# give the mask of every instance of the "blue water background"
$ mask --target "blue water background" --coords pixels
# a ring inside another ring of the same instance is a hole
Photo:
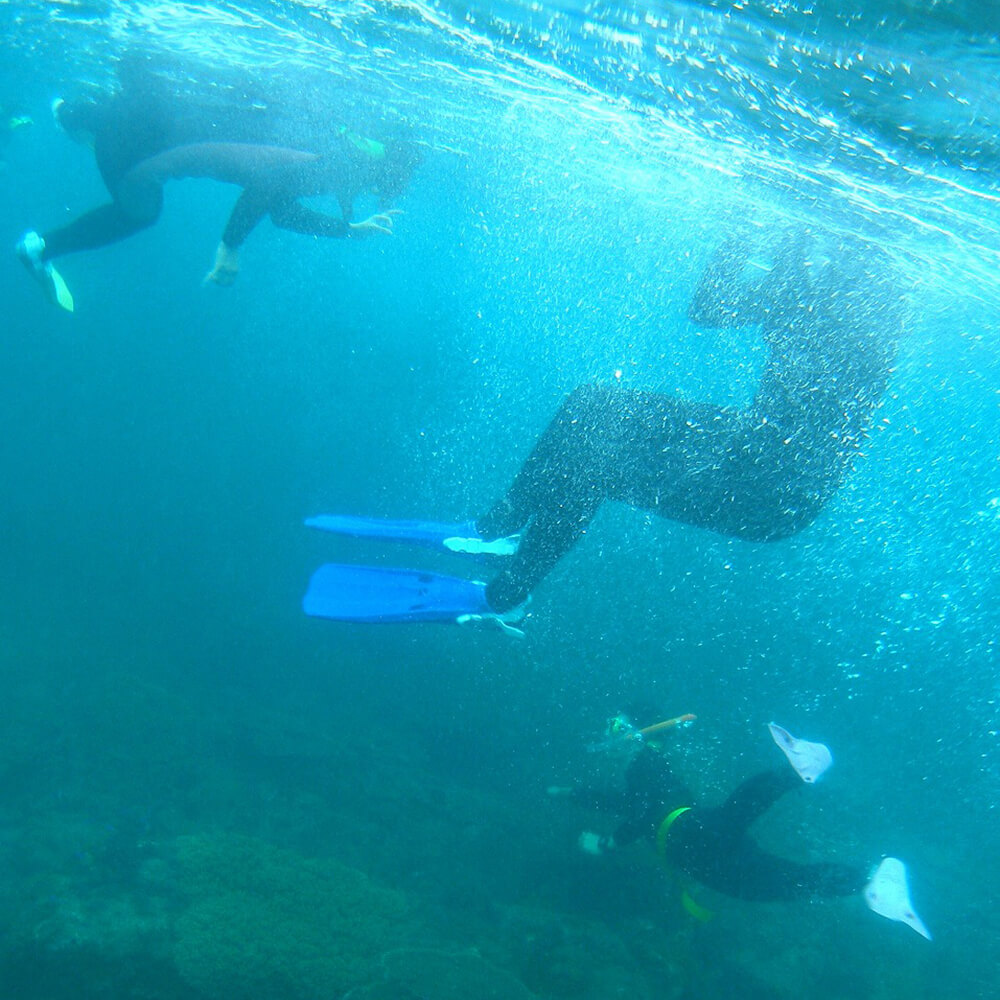
[[[61,268],[77,298],[72,318],[49,308],[11,253],[0,272],[6,350],[0,372],[2,489],[0,857],[5,867],[0,948],[65,959],[81,941],[107,951],[110,900],[143,892],[134,855],[167,856],[174,837],[206,830],[235,831],[357,867],[405,893],[466,946],[502,941],[489,958],[543,996],[617,996],[591,967],[579,981],[559,966],[560,951],[582,926],[628,956],[630,995],[652,995],[665,962],[692,995],[855,997],[990,997],[996,994],[998,729],[994,567],[1000,552],[997,148],[992,14],[964,8],[700,5],[590,6],[310,5],[0,4],[5,46],[0,93],[37,119],[9,143],[0,197],[0,243],[67,219],[105,198],[88,150],[68,142],[46,118],[50,98],[113,80],[115,60],[135,48],[224,81],[250,75],[262,89],[377,135],[407,135],[426,149],[392,239],[319,242],[263,226],[248,241],[233,289],[199,287],[237,192],[206,181],[171,184],[161,223],[120,246],[67,259]],[[325,559],[469,570],[462,562],[308,533],[301,518],[322,511],[461,519],[484,509],[505,487],[566,392],[594,378],[736,404],[749,400],[765,353],[753,331],[702,331],[686,321],[686,303],[711,248],[748,215],[776,225],[805,219],[877,237],[897,261],[914,318],[862,461],[813,528],[779,545],[747,545],[611,505],[535,594],[525,641],[458,627],[346,627],[303,619],[298,606],[310,569]],[[760,831],[769,845],[800,858],[904,856],[933,945],[849,902],[780,907],[716,900],[711,924],[687,925],[669,883],[640,852],[603,863],[575,855],[575,832],[607,822],[546,800],[545,786],[616,770],[585,750],[610,714],[636,703],[656,718],[695,711],[699,723],[676,738],[678,763],[708,800],[776,758],[764,725],[773,719],[832,746],[837,764],[823,784],[779,806]],[[561,929],[529,959],[510,944],[519,923]],[[72,906],[91,931],[66,931]]]

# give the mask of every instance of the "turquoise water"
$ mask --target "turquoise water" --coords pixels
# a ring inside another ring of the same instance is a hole
[[[11,253],[0,271],[6,350],[0,377],[2,492],[0,824],[0,997],[548,998],[677,997],[960,998],[995,995],[999,718],[993,568],[1000,554],[1000,485],[996,471],[1000,214],[995,192],[995,15],[974,5],[706,4],[309,4],[245,3],[0,3],[0,100],[36,119],[7,144],[0,196],[0,243],[69,218],[105,197],[91,157],[48,122],[51,98],[111,83],[121,57],[141,52],[178,86],[225,100],[245,92],[315,117],[318,108],[368,134],[407,136],[426,150],[392,239],[321,243],[263,226],[248,241],[233,289],[200,287],[237,191],[203,180],[171,184],[161,223],[124,244],[62,262],[78,306],[72,318],[49,307]],[[567,391],[593,377],[733,404],[750,398],[765,354],[752,332],[701,331],[686,321],[687,302],[708,252],[746,216],[777,224],[806,219],[876,238],[895,258],[915,316],[863,458],[840,493],[808,531],[777,545],[742,544],[611,504],[535,594],[525,640],[445,626],[356,627],[304,619],[298,605],[311,569],[324,560],[468,567],[415,553],[308,533],[300,521],[320,511],[462,519],[487,507],[504,488]],[[871,915],[860,900],[765,906],[705,895],[713,920],[691,921],[669,877],[641,847],[596,861],[576,851],[577,832],[611,822],[546,797],[548,784],[616,778],[621,762],[586,752],[610,714],[635,703],[655,719],[693,711],[699,721],[674,737],[678,766],[708,802],[777,757],[764,727],[773,719],[832,746],[837,764],[822,784],[780,804],[759,827],[762,842],[793,857],[871,862],[893,853],[909,863],[915,903],[935,942]]]

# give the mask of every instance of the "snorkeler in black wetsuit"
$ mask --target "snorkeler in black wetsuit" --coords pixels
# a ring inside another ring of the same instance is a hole
[[[548,794],[566,796],[586,807],[612,812],[622,817],[613,835],[603,836],[586,830],[577,840],[582,850],[597,855],[646,839],[654,844],[661,859],[683,882],[690,879],[728,896],[756,902],[792,901],[797,899],[845,897],[863,893],[867,907],[890,920],[902,922],[929,940],[931,936],[910,901],[905,865],[897,858],[884,857],[870,878],[861,866],[827,862],[800,863],[768,853],[749,834],[750,827],[781,797],[801,783],[791,771],[765,771],[740,784],[719,807],[698,806],[684,782],[675,775],[662,749],[643,743],[626,768],[624,787],[619,794],[578,787],[551,787]],[[772,735],[804,782],[811,783],[828,768],[833,759],[825,745],[795,739],[783,728],[770,724]],[[709,914],[683,889],[682,904],[693,915],[704,920]]]
[[[392,234],[393,218],[399,212],[387,206],[401,194],[420,158],[415,148],[405,142],[384,144],[361,136],[343,127],[337,134],[336,144],[321,155],[309,155],[304,159],[295,151],[285,151],[284,162],[270,162],[265,169],[254,171],[232,211],[218,248],[215,265],[205,279],[225,286],[231,283],[238,269],[238,248],[265,215],[279,228],[305,235],[327,238],[359,237],[377,233]],[[359,222],[353,222],[353,202],[366,191],[377,194],[381,207],[377,213]],[[340,204],[341,216],[337,217],[313,210],[301,204],[299,198],[334,194]]]
[[[750,541],[780,540],[810,525],[844,480],[885,389],[904,321],[898,288],[891,282],[880,257],[851,240],[817,238],[801,232],[778,248],[774,260],[750,262],[748,246],[729,242],[713,255],[688,309],[692,322],[715,327],[760,326],[771,354],[752,403],[745,411],[617,386],[582,385],[568,397],[499,503],[475,523],[479,534],[488,540],[521,533],[519,548],[485,590],[490,607],[498,613],[517,607],[582,535],[605,500],[618,500],[665,517]]]
[[[866,868],[834,863],[799,863],[765,852],[748,833],[750,828],[780,797],[802,784],[791,770],[765,771],[739,785],[720,807],[695,806],[693,794],[674,773],[664,753],[643,746],[627,766],[624,791],[617,796],[574,787],[569,795],[581,805],[617,813],[622,817],[612,836],[583,833],[580,846],[592,854],[625,847],[641,839],[650,840],[671,868],[723,894],[751,901],[786,901],[800,898],[849,896],[862,891],[868,881]]]
[[[61,280],[50,264],[55,257],[116,243],[156,223],[163,206],[163,184],[171,178],[200,177],[238,184],[244,189],[230,219],[207,280],[229,285],[238,272],[238,247],[265,214],[278,226],[314,236],[343,237],[392,232],[394,211],[385,209],[358,223],[352,221],[352,203],[363,191],[377,192],[383,204],[401,192],[419,158],[406,143],[377,143],[343,128],[314,142],[317,149],[301,149],[273,142],[263,117],[249,113],[206,109],[168,101],[151,92],[124,90],[100,100],[57,101],[53,112],[67,133],[92,140],[97,165],[113,201],[89,212],[65,226],[41,235],[29,231],[17,246],[19,256],[57,301]],[[324,194],[336,195],[341,207],[342,218],[313,211],[297,203],[300,198]]]
[[[620,501],[671,519],[749,541],[777,541],[809,526],[845,480],[884,392],[904,322],[902,297],[882,253],[856,239],[799,230],[784,234],[774,247],[732,240],[713,254],[693,295],[688,312],[693,322],[714,327],[759,327],[771,352],[752,402],[741,410],[623,386],[585,385],[574,390],[549,424],[501,501],[475,522],[396,521],[332,514],[307,519],[308,525],[339,534],[411,542],[456,552],[503,557],[499,573],[488,583],[405,569],[326,564],[313,575],[302,606],[308,615],[345,621],[384,622],[423,621],[494,621],[508,628],[524,617],[523,605],[533,589],[581,537],[605,500]]]

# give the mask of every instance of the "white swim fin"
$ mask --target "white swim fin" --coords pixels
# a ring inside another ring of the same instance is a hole
[[[932,940],[931,934],[913,908],[910,898],[905,864],[897,858],[885,857],[864,889],[865,902],[874,912],[888,919],[905,923],[927,940]]]
[[[804,782],[814,783],[833,763],[832,754],[826,745],[797,739],[786,730],[771,722],[768,727],[772,737]]]

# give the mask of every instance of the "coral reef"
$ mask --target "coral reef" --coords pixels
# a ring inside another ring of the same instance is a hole
[[[212,834],[181,837],[177,843],[180,888],[191,902],[175,924],[174,960],[181,977],[207,997],[241,1000],[270,995],[295,1000],[328,1000],[377,978],[379,957],[406,940],[415,928],[402,895],[374,884],[362,873],[329,860],[312,860],[251,837]]]
[[[395,949],[382,955],[378,964],[378,977],[371,983],[349,992],[343,1000],[453,1000],[535,1000],[535,995],[513,975],[488,961],[475,948],[454,951],[415,947]]]

